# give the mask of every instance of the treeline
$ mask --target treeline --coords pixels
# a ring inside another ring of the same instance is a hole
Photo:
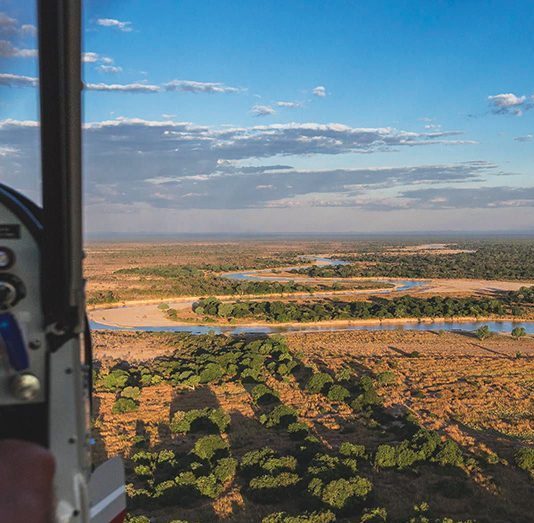
[[[395,277],[418,278],[455,278],[520,280],[525,279],[534,279],[534,242],[512,242],[477,245],[476,252],[466,252],[455,254],[408,254],[404,255],[383,253],[364,253],[353,256],[340,256],[344,260],[354,262],[350,265],[321,267],[315,266],[292,271],[301,274],[305,274],[311,277]]]
[[[115,271],[116,275],[129,275],[137,278],[136,280],[145,284],[150,280],[150,285],[140,289],[135,289],[137,298],[145,295],[158,296],[198,295],[203,296],[215,295],[280,294],[301,292],[306,293],[321,291],[347,289],[358,289],[384,287],[383,284],[373,283],[354,283],[347,286],[338,283],[330,284],[318,284],[314,283],[304,284],[295,282],[257,281],[232,280],[215,274],[209,271],[186,265],[167,265],[163,266],[126,268]],[[128,299],[128,283],[124,281],[124,296],[116,292],[105,291],[93,293],[88,300],[88,304],[103,303],[110,303],[124,299]],[[220,270],[224,266],[216,266]]]
[[[212,297],[202,299],[192,305],[195,314],[228,318],[254,318],[269,322],[311,322],[348,319],[373,319],[443,317],[447,318],[458,317],[479,317],[510,314],[519,315],[522,311],[517,308],[512,309],[508,304],[501,300],[488,298],[459,298],[435,296],[428,298],[420,298],[407,296],[390,299],[374,297],[367,301],[357,301],[349,302],[343,301],[325,300],[303,303],[275,301],[239,301],[234,303],[224,302]]]

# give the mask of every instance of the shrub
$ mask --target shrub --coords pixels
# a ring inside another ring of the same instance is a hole
[[[138,410],[139,405],[132,399],[128,398],[119,398],[114,402],[112,409],[112,413],[116,414],[119,413],[123,413],[132,412]]]
[[[125,523],[150,523],[150,519],[148,517],[144,516],[127,516],[125,520]]]
[[[150,477],[153,475],[153,471],[151,467],[147,465],[138,465],[134,467],[134,473],[139,477]]]
[[[340,464],[340,460],[338,457],[332,456],[328,454],[320,454],[316,454],[308,467],[307,472],[312,475],[321,477],[323,479],[334,479],[338,475],[337,470]]]
[[[380,468],[391,468],[396,466],[396,451],[394,447],[390,445],[384,444],[383,445],[379,445],[376,451],[374,461],[375,467]]]
[[[391,385],[397,382],[396,374],[391,371],[385,371],[378,374],[376,380],[379,385],[384,386]]]
[[[225,483],[234,477],[236,472],[237,466],[237,459],[228,457],[219,460],[213,471],[213,473],[217,480],[222,483]]]
[[[192,433],[204,431],[206,432],[219,433],[225,432],[230,423],[230,416],[222,409],[214,409],[206,408],[204,409],[195,409],[182,413],[176,413],[173,418],[170,424],[170,431],[177,433]]]
[[[162,310],[166,310],[169,309],[169,305],[166,303],[161,303],[158,305],[158,309]]]
[[[339,453],[344,456],[351,457],[357,457],[366,458],[366,450],[364,445],[354,444],[347,442],[342,442],[339,448]]]
[[[228,443],[219,436],[213,435],[205,436],[197,440],[192,451],[193,454],[204,460],[211,461],[215,458],[224,457],[228,454],[229,447]]]
[[[360,523],[382,523],[387,521],[387,512],[385,508],[379,508],[367,509],[365,510],[360,519]]]
[[[279,401],[279,397],[277,393],[262,383],[252,388],[251,393],[252,398],[257,404],[261,405],[265,405]]]
[[[129,373],[124,370],[120,369],[116,369],[111,372],[101,377],[100,381],[99,386],[108,391],[115,391],[123,388],[127,384],[129,377]]]
[[[286,512],[280,512],[271,514],[262,519],[262,523],[332,523],[336,521],[336,517],[334,513],[330,511],[316,511],[318,512],[305,513],[292,516],[287,514]]]
[[[309,428],[305,423],[301,422],[295,422],[290,424],[287,428],[288,433],[291,439],[296,440],[303,440],[309,433]]]
[[[204,369],[200,372],[199,379],[200,383],[206,383],[218,381],[225,375],[225,369],[221,365],[214,363],[208,363]]]
[[[524,327],[515,327],[511,332],[511,336],[516,339],[526,336],[526,331]]]
[[[328,374],[323,372],[319,372],[312,375],[306,384],[306,388],[312,393],[320,393],[324,391],[329,386],[334,383],[332,377]]]
[[[298,474],[290,472],[283,472],[275,476],[271,475],[264,475],[253,478],[249,483],[248,492],[257,502],[268,502],[277,501],[286,497],[292,488],[297,486],[300,481]]]
[[[529,472],[534,473],[534,448],[528,447],[520,448],[515,455],[515,461],[518,467]]]
[[[404,441],[396,449],[396,467],[402,470],[409,467],[419,460],[420,458],[419,454],[414,450],[410,447],[409,442]]]
[[[463,464],[463,457],[462,452],[460,448],[453,440],[448,440],[442,444],[441,448],[435,457],[435,461],[443,465],[459,466]]]
[[[200,494],[204,496],[208,497],[212,499],[216,499],[223,491],[223,486],[217,482],[217,479],[214,474],[210,474],[206,476],[200,476],[196,481],[196,486]]]
[[[351,408],[357,412],[361,411],[364,407],[381,405],[383,401],[374,388],[368,390],[364,390],[364,392],[356,397],[350,404]]]
[[[132,400],[136,400],[140,397],[141,393],[141,391],[139,387],[135,386],[128,386],[123,389],[120,395],[125,398],[131,398]]]
[[[317,498],[331,508],[337,510],[342,511],[350,508],[359,502],[365,499],[372,489],[372,484],[368,479],[357,476],[349,479],[341,479],[335,480],[325,483],[319,478],[315,478],[311,480],[308,486],[308,491],[311,496]]]
[[[268,459],[275,456],[275,452],[267,447],[262,449],[250,451],[243,455],[240,464],[240,468],[244,475],[252,476],[260,471],[263,463]]]
[[[480,340],[484,340],[490,337],[491,336],[491,332],[489,326],[485,325],[480,327],[475,331],[475,333],[476,337]]]
[[[260,422],[269,428],[277,427],[286,428],[291,424],[297,421],[297,414],[295,410],[285,405],[278,405],[267,415],[264,414],[260,416]]]
[[[441,439],[438,433],[424,429],[420,429],[412,438],[412,443],[414,447],[418,449],[420,459],[425,460],[430,458],[434,453],[438,447],[441,443]]]
[[[346,400],[350,397],[350,392],[344,387],[335,383],[329,390],[327,394],[328,399],[332,401],[344,402]]]
[[[295,471],[297,467],[297,459],[293,456],[285,456],[283,457],[273,457],[269,458],[262,463],[261,467],[267,472],[271,474],[276,473],[282,471]]]

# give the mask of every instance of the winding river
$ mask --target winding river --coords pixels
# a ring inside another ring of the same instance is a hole
[[[456,320],[446,321],[420,322],[412,320],[389,322],[350,323],[321,325],[306,323],[280,326],[270,325],[199,325],[173,322],[165,325],[141,324],[145,321],[133,326],[106,317],[104,322],[103,313],[111,317],[114,311],[120,311],[120,316],[125,317],[128,312],[143,312],[142,309],[154,308],[155,304],[149,305],[131,305],[121,307],[97,310],[90,314],[90,325],[91,329],[106,330],[154,331],[185,332],[197,335],[212,333],[219,334],[266,334],[292,332],[323,332],[365,330],[372,331],[382,330],[451,331],[472,331],[486,324],[493,332],[509,333],[514,327],[524,327],[528,334],[534,334],[534,321],[460,321]],[[238,272],[228,272],[221,276],[235,280],[258,281],[276,281],[281,282],[294,281],[297,277],[273,275],[271,268]],[[372,290],[372,294],[386,294],[412,290],[422,290],[430,284],[430,280],[373,279],[374,282],[393,284],[392,288]],[[333,266],[350,264],[346,261],[325,257],[303,256],[303,258],[316,264]],[[284,272],[306,266],[301,265],[276,269]],[[298,282],[318,281],[317,279],[298,276]],[[313,293],[314,296],[330,296],[329,291]],[[369,290],[351,290],[346,293],[369,293]],[[342,278],[328,278],[328,282],[348,281]],[[184,301],[181,305],[190,306],[193,301]],[[95,320],[95,316],[101,317],[102,321]]]

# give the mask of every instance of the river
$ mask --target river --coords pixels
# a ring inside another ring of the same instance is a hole
[[[386,322],[382,323],[326,325],[315,325],[311,323],[304,323],[290,326],[262,325],[242,325],[236,326],[176,324],[161,326],[153,325],[147,326],[125,327],[90,321],[91,329],[106,330],[120,330],[158,332],[166,331],[173,332],[185,332],[198,335],[212,333],[219,334],[223,333],[236,335],[243,334],[266,334],[296,332],[323,332],[365,330],[370,331],[386,330],[447,331],[473,331],[486,324],[492,332],[509,333],[514,327],[523,327],[528,334],[534,334],[534,321],[457,321],[413,322],[400,320],[394,323]],[[277,281],[290,281],[294,278],[273,275],[267,276],[262,274],[271,271],[263,269],[238,272],[224,273],[224,277],[235,280],[260,281],[270,280]],[[429,282],[417,280],[380,279],[375,281],[395,284],[394,288],[373,291],[373,295],[399,292],[426,286]],[[315,263],[323,265],[344,265],[350,263],[345,261],[331,258],[314,256],[306,256],[302,259],[311,260]],[[299,282],[313,280],[313,278],[298,277]],[[277,269],[287,271],[299,267],[295,266]],[[344,280],[341,278],[329,278],[329,281]],[[352,290],[351,293],[366,292],[370,291]],[[315,296],[329,295],[325,293],[315,293]]]

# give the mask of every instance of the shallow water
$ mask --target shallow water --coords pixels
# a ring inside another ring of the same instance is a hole
[[[249,333],[266,334],[296,332],[324,332],[347,331],[407,331],[411,330],[422,331],[473,331],[486,324],[492,332],[509,333],[514,327],[524,327],[528,334],[534,334],[534,321],[482,321],[478,322],[444,321],[437,321],[432,323],[401,323],[367,324],[331,326],[319,326],[312,323],[286,327],[268,326],[224,326],[190,325],[155,326],[125,328],[105,325],[94,322],[90,322],[91,329],[99,330],[161,332],[185,332],[198,335],[211,333],[220,334],[224,333],[235,335]]]

